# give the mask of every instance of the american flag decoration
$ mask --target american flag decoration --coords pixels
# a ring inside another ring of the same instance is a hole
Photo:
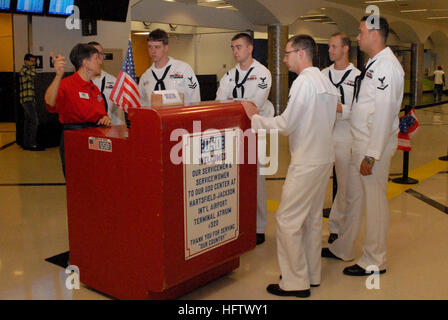
[[[141,108],[140,99],[140,94],[138,88],[137,81],[137,77],[134,63],[131,39],[129,39],[128,46],[128,50],[123,64],[120,72],[116,81],[113,89],[110,95],[110,99],[118,106],[127,112],[129,107]]]
[[[398,135],[398,150],[411,151],[411,146],[410,139],[415,136],[418,130],[419,125],[415,110],[414,108],[410,108],[412,109],[404,116],[400,118],[400,122],[399,127],[400,131]]]

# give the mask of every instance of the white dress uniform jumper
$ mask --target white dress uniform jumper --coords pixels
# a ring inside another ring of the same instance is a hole
[[[221,80],[217,93],[216,100],[225,100],[238,99],[252,101],[257,107],[261,116],[271,117],[274,115],[274,109],[272,104],[268,99],[271,86],[271,72],[254,58],[252,64],[248,70],[241,70],[239,64],[227,72]],[[257,233],[264,234],[266,229],[267,221],[267,203],[266,194],[265,177],[260,174],[260,167],[258,167],[257,184]]]
[[[278,258],[282,278],[279,285],[282,290],[292,291],[309,289],[311,285],[320,285],[321,277],[322,210],[326,188],[334,162],[333,129],[336,117],[336,111],[339,92],[323,74],[316,67],[310,67],[302,71],[292,85],[289,99],[286,109],[281,115],[271,118],[255,115],[252,119],[252,126],[253,130],[264,129],[278,129],[280,134],[288,136],[291,155],[291,161],[282,191],[281,202],[276,214],[277,226],[277,244]]]
[[[350,117],[352,105],[355,86],[355,79],[361,72],[350,63],[344,70],[335,70],[334,64],[329,67],[322,70],[323,74],[328,77],[335,87],[340,91],[341,97],[339,101],[342,106],[342,113],[337,113],[337,116],[333,135],[335,147],[335,169],[337,180],[337,192],[331,210],[329,218],[329,231],[333,234],[338,234],[340,227],[343,222],[347,212],[346,196],[347,192],[348,176],[351,154],[352,138],[350,126]]]
[[[389,224],[389,216],[388,201],[386,196],[389,170],[391,159],[397,147],[399,117],[398,117],[403,97],[404,83],[404,73],[401,64],[388,46],[367,62],[367,66],[358,78],[357,83],[351,117],[351,127],[353,138],[352,154],[349,175],[349,185],[347,197],[349,211],[344,224],[341,228],[339,238],[330,245],[330,251],[339,258],[348,261],[354,259],[354,243],[359,234],[363,210],[366,209],[366,230],[362,256],[356,264],[365,269],[372,265],[383,271],[386,267],[386,246]],[[371,175],[363,177],[360,173],[360,166],[365,156],[376,158]]]
[[[191,67],[186,63],[169,57],[169,60],[165,68],[157,69],[154,64],[141,76],[139,83],[139,89],[141,97],[141,102],[143,106],[151,106],[151,95],[153,91],[164,90],[176,90],[180,93],[184,93],[184,103],[186,104],[199,102],[201,101],[199,83]]]
[[[110,100],[110,95],[112,91],[116,81],[116,77],[113,76],[103,70],[102,69],[101,75],[91,81],[97,86],[101,93],[105,102],[105,107],[109,117],[112,119],[112,125],[125,125],[125,115],[123,110]]]

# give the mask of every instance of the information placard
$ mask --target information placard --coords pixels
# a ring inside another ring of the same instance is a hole
[[[216,130],[209,133],[191,134],[183,137],[183,152],[189,153],[190,161],[184,162],[184,217],[185,239],[185,259],[187,260],[214,249],[237,239],[239,234],[239,167],[236,161],[239,148],[239,131],[236,127],[232,129]],[[190,152],[195,150],[194,146],[198,146],[196,152]]]

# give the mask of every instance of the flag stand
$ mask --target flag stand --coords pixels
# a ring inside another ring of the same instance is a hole
[[[419,183],[419,181],[408,176],[409,172],[409,153],[408,151],[404,151],[403,160],[403,176],[392,180],[394,183],[401,184],[410,185]]]

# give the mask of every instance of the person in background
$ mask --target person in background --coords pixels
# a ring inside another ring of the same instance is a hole
[[[112,75],[101,69],[101,73],[91,81],[97,86],[101,93],[105,102],[105,108],[108,115],[112,120],[112,125],[125,125],[125,115],[124,110],[116,106],[116,104],[110,100],[110,95],[114,86],[116,81],[116,77]],[[87,44],[94,46],[98,50],[100,63],[102,65],[104,65],[104,56],[105,58],[104,50],[101,44],[93,41]]]
[[[330,60],[334,62],[331,66],[321,71],[329,79],[340,92],[341,96],[339,100],[337,111],[337,118],[333,134],[335,149],[335,175],[333,179],[337,180],[337,192],[330,213],[328,226],[330,233],[328,241],[331,244],[338,236],[339,230],[346,215],[347,209],[347,201],[348,175],[350,162],[352,141],[350,122],[350,117],[354,91],[355,79],[361,73],[349,61],[349,55],[351,44],[350,38],[345,34],[340,32],[331,36],[329,43],[329,54]]]
[[[443,89],[445,86],[445,74],[443,70],[442,66],[439,65],[436,71],[434,71],[434,101],[440,102],[442,100],[443,94]]]
[[[40,151],[44,149],[37,146],[37,132],[39,123],[35,97],[36,57],[31,54],[26,54],[24,58],[24,64],[19,73],[20,93],[20,102],[24,112],[23,141],[23,146],[24,150],[33,151]]]
[[[231,47],[237,65],[226,73],[222,78],[217,93],[216,100],[224,100],[235,99],[252,101],[258,108],[260,115],[270,117],[274,116],[274,109],[272,103],[268,100],[271,84],[271,74],[269,70],[259,62],[253,58],[252,54],[253,50],[253,39],[248,33],[239,33],[232,38]],[[262,244],[265,240],[265,233],[267,221],[267,203],[266,194],[265,177],[260,174],[260,168],[258,168],[257,183],[257,218],[256,245]]]
[[[169,47],[169,41],[168,34],[164,31],[160,29],[156,29],[150,33],[147,40],[148,44],[148,51],[153,63],[151,67],[141,76],[139,83],[139,89],[141,97],[141,102],[142,106],[151,106],[151,95],[153,91],[164,90],[176,90],[180,93],[184,94],[184,104],[200,102],[201,101],[199,85],[198,81],[191,67],[185,62],[174,59],[168,55]]]

